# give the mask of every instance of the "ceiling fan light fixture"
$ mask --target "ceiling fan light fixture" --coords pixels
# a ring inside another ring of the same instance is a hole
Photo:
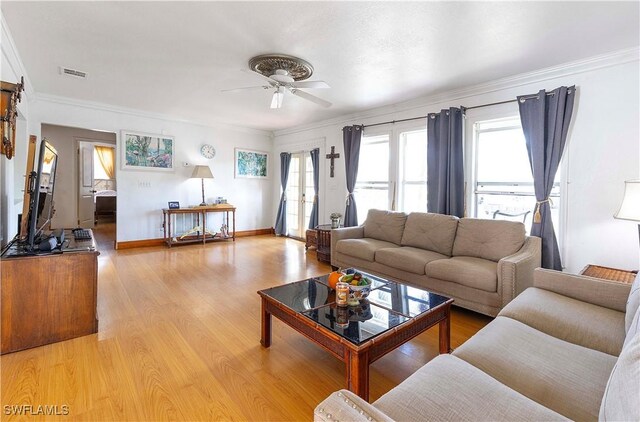
[[[272,97],[272,99],[270,107],[272,109],[278,109],[282,107],[283,100],[284,94],[281,87],[279,87],[274,93]]]
[[[278,69],[275,74],[271,75],[270,78],[278,82],[288,84],[295,82],[294,78],[290,76],[288,71],[280,69]]]

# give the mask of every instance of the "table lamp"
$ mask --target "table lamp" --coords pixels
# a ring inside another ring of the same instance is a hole
[[[200,178],[202,185],[202,202],[199,206],[206,206],[204,188],[204,179],[214,178],[209,166],[203,165],[196,165],[192,174],[190,178]]]
[[[614,216],[614,218],[640,222],[640,180],[629,180],[625,182],[625,191],[621,206],[618,211]],[[639,238],[640,240],[640,224],[638,224]]]

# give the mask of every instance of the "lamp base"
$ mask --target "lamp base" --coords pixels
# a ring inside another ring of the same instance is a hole
[[[203,202],[198,205],[200,206],[204,206],[208,205],[204,202]]]

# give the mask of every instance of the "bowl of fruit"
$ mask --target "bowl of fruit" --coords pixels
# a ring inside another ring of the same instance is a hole
[[[340,277],[339,281],[345,283],[349,284],[349,288],[350,292],[357,300],[361,300],[366,298],[370,294],[372,281],[367,277],[358,272],[348,273]]]

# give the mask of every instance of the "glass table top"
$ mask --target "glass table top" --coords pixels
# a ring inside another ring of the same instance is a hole
[[[259,292],[272,298],[357,345],[362,343],[444,303],[450,299],[422,289],[386,280],[365,272],[358,271],[372,280],[372,289],[368,297],[357,306],[338,307],[335,302],[335,291],[328,286],[328,275],[323,275],[263,290]]]

